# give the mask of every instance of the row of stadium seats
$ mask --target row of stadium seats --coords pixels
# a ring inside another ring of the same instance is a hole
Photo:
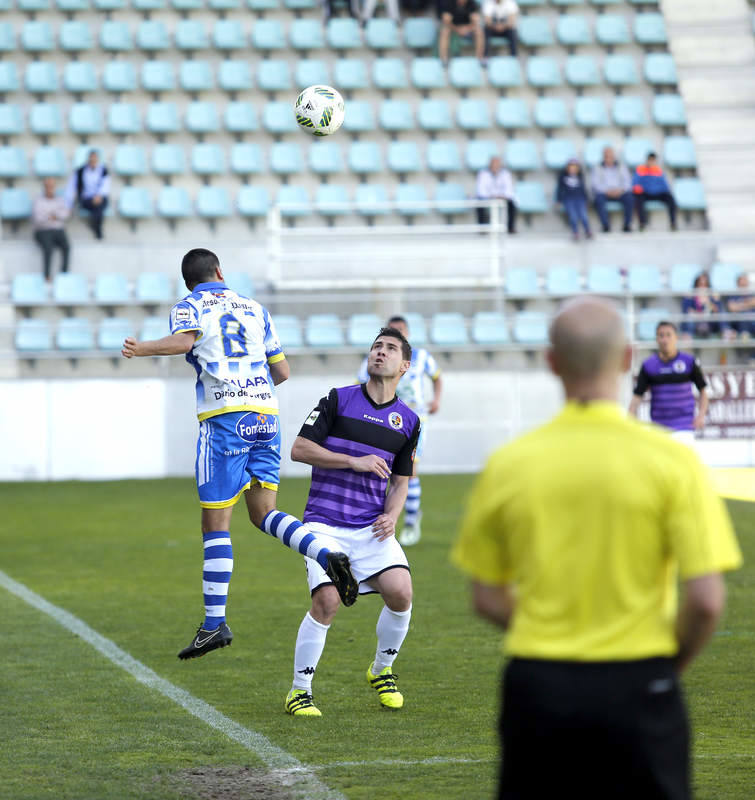
[[[420,50],[433,49],[438,38],[438,24],[432,17],[407,19],[402,31],[392,19],[371,17],[365,25],[364,36],[357,19],[330,19],[325,28],[317,18],[292,19],[287,27],[279,20],[256,20],[250,29],[238,20],[219,19],[210,25],[196,19],[179,19],[172,30],[162,20],[144,20],[135,28],[124,21],[106,20],[96,29],[86,21],[69,20],[61,23],[57,30],[46,20],[27,21],[17,28],[8,22],[0,21],[0,52],[11,52],[19,48],[32,53],[48,52],[56,49],[76,53],[94,50],[97,43],[104,52],[129,52],[136,49],[152,53],[173,49],[192,52],[211,49],[222,51],[245,50],[251,45],[254,49],[265,52],[288,49],[307,51],[329,48],[335,50],[355,50],[367,46],[377,51],[405,48]],[[556,20],[555,39],[548,19],[541,17],[524,17],[517,25],[518,38],[522,45],[532,49],[559,44],[570,49],[595,43],[608,47],[628,45],[634,42],[643,46],[666,45],[667,37],[663,15],[659,13],[640,13],[634,17],[631,35],[626,17],[622,15],[603,15],[596,18],[594,38],[588,17],[566,14]]]
[[[559,98],[538,98],[531,107],[523,98],[502,97],[493,106],[484,100],[462,98],[453,106],[447,99],[423,99],[416,103],[401,99],[382,100],[379,105],[360,100],[350,101],[343,129],[355,134],[373,131],[378,128],[391,133],[418,130],[432,134],[439,131],[490,129],[495,124],[507,131],[530,129],[534,126],[547,132],[572,126],[572,117],[564,100]],[[77,101],[67,112],[68,131],[79,136],[97,135],[106,131],[119,136],[140,134],[145,130],[156,135],[172,134],[184,130],[198,136],[225,131],[235,134],[255,132],[261,127],[256,106],[246,101],[233,101],[222,106],[211,101],[194,101],[187,104],[182,115],[176,103],[156,101],[147,105],[142,119],[143,105],[134,103],[115,103],[105,106]],[[575,99],[573,123],[587,131],[614,126],[627,130],[649,125],[646,102],[641,97],[621,95],[614,98],[610,111],[601,97],[579,97]],[[23,136],[27,130],[41,138],[64,134],[64,112],[60,105],[46,102],[30,105],[26,121],[21,105],[0,103],[0,137]],[[653,99],[651,111],[653,122],[665,129],[686,126],[686,115],[683,99],[678,95],[658,95]],[[272,101],[262,106],[262,127],[273,135],[295,131],[295,124],[290,104],[282,101]]]
[[[563,76],[558,59],[544,56],[527,58],[523,74],[520,62],[508,55],[491,58],[486,68],[474,57],[452,58],[447,71],[438,57],[415,57],[409,63],[398,57],[375,58],[370,64],[362,58],[339,59],[334,62],[332,76],[325,61],[307,60],[307,67],[292,67],[292,60],[268,59],[257,62],[255,82],[252,77],[252,64],[246,60],[230,60],[219,63],[216,77],[211,62],[189,59],[178,64],[178,80],[173,62],[166,60],[150,60],[143,63],[137,80],[137,68],[131,61],[109,61],[103,68],[102,88],[118,95],[141,89],[155,95],[180,89],[191,94],[221,89],[230,93],[252,90],[253,86],[270,93],[302,88],[315,82],[333,82],[343,93],[373,87],[387,92],[406,89],[437,90],[450,86],[463,92],[488,86],[498,89],[523,87],[525,77],[528,84],[539,90],[569,86],[579,89],[605,84],[617,90],[640,85],[642,80],[659,90],[677,85],[677,73],[673,56],[667,53],[649,53],[644,59],[641,73],[635,59],[628,55],[606,55],[601,64],[593,56],[575,55],[566,57]],[[57,64],[46,61],[32,61],[25,66],[22,89],[31,94],[45,95],[57,93],[61,86]],[[79,95],[97,91],[100,85],[94,63],[75,61],[64,66],[62,86],[66,91]],[[0,61],[0,96],[20,92],[22,86],[17,65],[11,61]]]

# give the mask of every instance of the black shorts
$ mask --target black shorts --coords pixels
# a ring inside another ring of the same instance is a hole
[[[670,659],[656,658],[638,661],[587,663],[513,659],[504,670],[501,723],[502,759],[499,800],[545,800],[569,796],[587,800],[690,800],[689,727],[677,675]]]

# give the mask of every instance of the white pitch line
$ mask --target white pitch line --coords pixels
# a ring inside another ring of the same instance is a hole
[[[81,638],[114,664],[129,673],[139,682],[165,696],[208,725],[218,730],[258,756],[272,770],[293,775],[294,784],[290,787],[309,800],[347,800],[342,794],[329,788],[311,773],[311,768],[304,765],[291,755],[275,745],[263,735],[241,725],[220,712],[212,706],[163,678],[108,639],[97,632],[80,619],[61,608],[52,604],[22,584],[17,582],[0,569],[0,585],[29,605],[46,614],[63,627]]]
[[[482,759],[443,757],[440,756],[436,757],[430,757],[423,759],[376,759],[369,761],[344,761],[330,762],[326,765],[312,766],[311,768],[317,770],[335,768],[344,768],[374,766],[414,766],[429,765],[462,764],[493,763],[497,760],[493,758]]]

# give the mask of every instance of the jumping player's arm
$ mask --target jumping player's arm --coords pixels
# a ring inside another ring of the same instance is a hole
[[[156,340],[138,341],[131,336],[125,339],[122,351],[122,355],[127,358],[149,356],[174,355],[189,353],[196,341],[197,331],[182,331]]]
[[[636,416],[643,397],[649,387],[648,375],[643,364],[640,370],[630,403],[628,410],[629,415]]]
[[[269,360],[268,365],[273,383],[276,386],[287,380],[290,376],[290,366],[288,361],[283,356],[281,359],[271,362]]]

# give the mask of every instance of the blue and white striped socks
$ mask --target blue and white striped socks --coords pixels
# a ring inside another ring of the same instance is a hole
[[[319,539],[304,526],[297,518],[277,510],[272,510],[262,520],[261,527],[263,531],[280,540],[283,544],[300,553],[317,561],[323,569],[327,569],[327,556],[330,552],[328,548],[321,546]]]
[[[410,527],[414,526],[417,520],[419,514],[421,499],[421,486],[419,477],[410,477],[408,484],[408,493],[404,509],[404,525]]]
[[[214,531],[203,534],[204,552],[203,575],[203,591],[206,616],[202,628],[206,630],[214,630],[225,620],[226,604],[229,585],[233,568],[233,556],[230,535],[228,531]]]

